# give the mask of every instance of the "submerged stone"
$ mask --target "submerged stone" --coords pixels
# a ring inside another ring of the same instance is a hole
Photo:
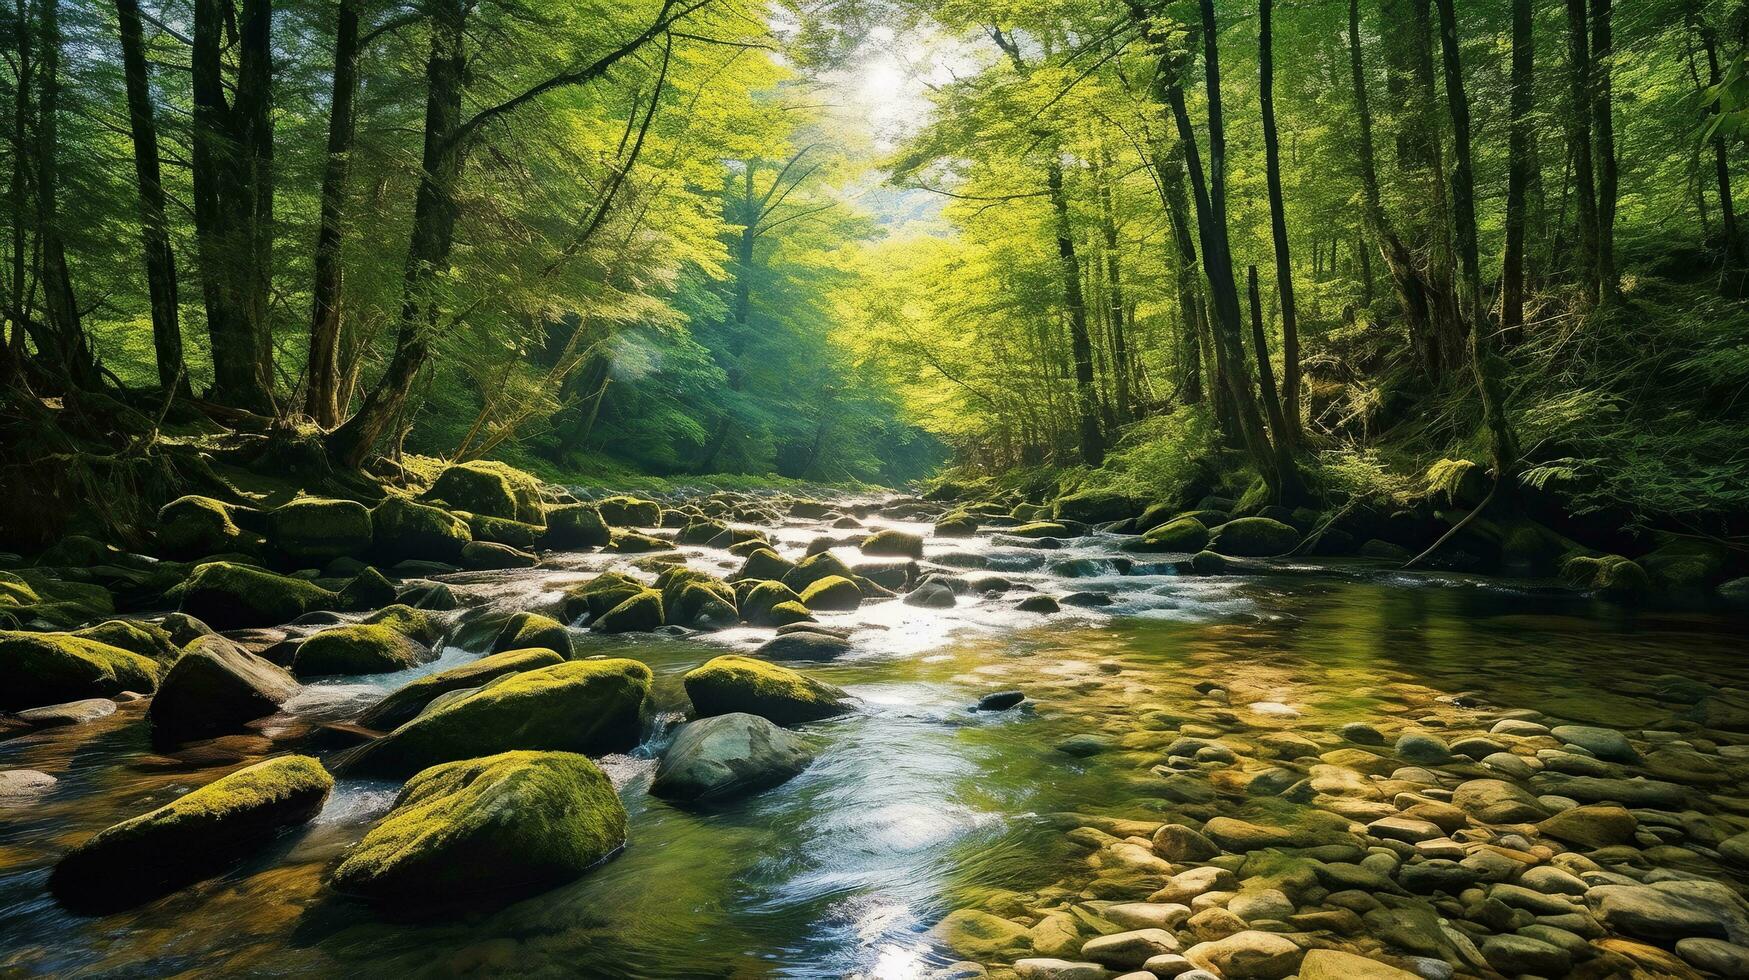
[[[681,727],[658,767],[649,792],[665,799],[688,801],[719,800],[776,786],[801,772],[813,760],[813,752],[805,741],[756,715],[736,712],[699,719]]]

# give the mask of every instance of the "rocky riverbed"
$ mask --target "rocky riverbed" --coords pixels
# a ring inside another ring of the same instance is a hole
[[[1620,606],[1546,582],[1400,573],[1388,561],[1194,560],[1111,525],[960,517],[946,505],[905,498],[802,500],[772,495],[693,494],[660,502],[542,500],[510,489],[502,499],[379,503],[284,503],[260,513],[182,502],[160,533],[161,561],[116,552],[10,573],[15,625],[0,650],[13,674],[0,743],[0,971],[11,973],[538,973],[628,976],[1357,977],[1748,976],[1749,716],[1738,613]],[[46,659],[88,669],[21,671]]]

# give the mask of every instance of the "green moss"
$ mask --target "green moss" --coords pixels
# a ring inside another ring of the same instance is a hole
[[[1567,560],[1562,569],[1562,580],[1578,588],[1594,591],[1616,598],[1626,598],[1643,595],[1651,591],[1651,579],[1639,564],[1619,555],[1606,555],[1601,557],[1575,556]]]
[[[1232,557],[1273,557],[1291,552],[1300,542],[1300,534],[1289,525],[1269,518],[1259,517],[1248,517],[1231,520],[1215,529],[1207,545],[1209,551]]]
[[[453,562],[459,558],[461,547],[473,539],[466,522],[447,511],[398,496],[390,496],[371,511],[373,527],[373,552],[382,559],[392,561],[409,559]]]
[[[250,546],[241,528],[234,522],[232,506],[209,497],[188,494],[166,504],[158,511],[156,541],[162,553],[172,558],[192,558],[227,552],[247,551]]]
[[[860,545],[860,549],[864,554],[896,556],[920,559],[923,555],[923,539],[918,535],[894,529],[887,529],[879,531],[864,538]]]
[[[651,631],[662,625],[665,619],[663,593],[654,589],[642,589],[591,622],[590,627],[592,631],[608,634]]]
[[[471,691],[456,691],[386,737],[360,747],[346,765],[347,772],[385,776],[406,775],[443,762],[521,749],[601,753],[629,749],[638,743],[653,674],[646,665],[625,658],[570,662],[503,676]]]
[[[520,612],[510,616],[493,640],[491,652],[496,653],[511,650],[535,648],[549,649],[568,659],[573,653],[571,635],[565,626],[550,617],[530,612]]]
[[[812,622],[816,620],[807,606],[798,600],[785,600],[772,605],[764,617],[765,621],[763,625],[780,626],[803,622]]]
[[[597,501],[595,506],[605,523],[613,527],[660,527],[662,507],[656,502],[628,496],[614,496]]]
[[[830,576],[811,583],[800,595],[800,600],[809,610],[846,611],[857,609],[862,601],[862,592],[854,580],[840,576]]]
[[[698,716],[705,717],[736,712],[755,714],[779,724],[791,724],[836,716],[850,711],[845,692],[790,669],[748,657],[729,655],[716,658],[684,675],[683,684]]]
[[[661,538],[633,531],[616,529],[611,532],[611,537],[607,550],[622,553],[645,553],[672,549],[672,544]]]
[[[301,498],[275,509],[267,516],[268,538],[285,554],[294,558],[321,561],[364,554],[374,541],[371,511],[357,501],[337,499]]]
[[[1054,538],[1069,537],[1070,533],[1067,527],[1059,523],[1041,521],[1030,523],[1007,529],[1002,532],[1010,536],[1029,539]]]
[[[357,719],[358,724],[381,731],[391,730],[412,719],[432,701],[443,694],[480,686],[498,677],[562,663],[564,658],[552,650],[539,648],[510,650],[488,656],[412,682],[385,697]]]
[[[749,553],[735,577],[739,579],[780,580],[795,567],[795,563],[783,558],[775,551],[766,547],[760,547]]]
[[[780,580],[791,589],[799,593],[805,591],[807,587],[818,581],[832,576],[836,576],[848,579],[854,574],[846,564],[830,552],[821,552],[803,559]]]
[[[339,596],[306,580],[279,575],[254,566],[223,562],[200,564],[180,587],[180,610],[221,631],[286,623],[308,612],[339,605]]]
[[[13,573],[0,571],[0,608],[10,608],[34,604],[42,600],[31,585],[21,577]]]
[[[1098,490],[1083,490],[1058,498],[1053,505],[1054,518],[1078,521],[1084,523],[1101,523],[1121,520],[1136,515],[1136,504],[1123,494]]]
[[[319,762],[307,756],[291,755],[274,758],[237,770],[158,808],[108,828],[73,849],[57,865],[48,882],[52,892],[76,909],[96,911],[124,908],[216,873],[262,846],[283,829],[307,821],[320,811],[334,782]]]
[[[377,569],[366,567],[355,576],[337,595],[336,608],[342,611],[359,612],[377,608],[394,602],[398,596],[395,587]]]
[[[594,506],[579,503],[553,506],[546,509],[546,530],[539,544],[549,548],[572,549],[588,547],[600,547],[609,543],[610,537],[609,529]]]
[[[593,618],[599,617],[632,596],[641,592],[645,587],[641,582],[623,574],[611,571],[602,573],[584,584],[567,590],[562,608],[563,615],[570,621],[575,621],[586,613]]]
[[[510,519],[486,515],[458,512],[457,516],[465,520],[475,542],[489,542],[524,549],[534,547],[547,530],[543,527]]]
[[[770,626],[781,625],[774,620],[773,611],[776,606],[786,603],[794,603],[802,606],[803,612],[807,611],[798,594],[780,582],[766,581],[754,584],[740,604],[740,610],[747,622],[756,625]]]
[[[181,649],[166,629],[155,624],[135,621],[112,620],[75,631],[71,635],[122,649],[164,663],[173,662],[181,653]]]
[[[1140,538],[1140,547],[1131,547],[1126,544],[1126,550],[1165,552],[1184,552],[1193,553],[1203,550],[1211,540],[1209,530],[1201,521],[1193,517],[1181,517],[1150,530]]]
[[[472,461],[449,465],[438,476],[424,496],[428,499],[444,501],[454,509],[536,525],[544,525],[545,517],[539,482],[528,474],[502,463],[491,461]]]
[[[1723,546],[1713,541],[1662,533],[1653,536],[1657,546],[1638,562],[1661,589],[1680,592],[1700,592],[1716,584],[1724,578],[1729,568],[1728,552]]]
[[[33,633],[0,631],[0,710],[17,710],[87,698],[110,696],[126,690],[150,693],[158,684],[160,668],[152,659],[113,645],[64,633]]]
[[[933,532],[936,537],[957,537],[961,538],[974,536],[982,523],[979,517],[964,509],[956,509],[941,516],[934,524]]]
[[[728,525],[720,521],[710,520],[691,521],[681,528],[676,538],[678,543],[688,545],[707,545],[719,536],[732,534]]]
[[[434,654],[425,646],[385,624],[356,624],[333,627],[322,631],[299,644],[292,671],[300,678],[322,676],[388,673],[407,669],[429,661]]]
[[[419,773],[406,783],[390,813],[374,826],[335,869],[329,883],[340,892],[372,900],[420,903],[526,894],[575,878],[622,847],[626,839],[626,813],[608,777],[586,757],[568,752],[515,751],[436,766]]]
[[[696,629],[723,629],[736,625],[740,618],[731,590],[727,590],[728,598],[724,597],[724,589],[718,589],[704,583],[690,582],[681,587],[673,600],[664,599],[665,622]]]
[[[378,610],[365,618],[363,623],[384,625],[428,645],[434,643],[441,634],[441,624],[424,610],[397,603]]]

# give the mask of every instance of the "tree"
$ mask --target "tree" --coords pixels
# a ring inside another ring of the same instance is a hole
[[[129,119],[139,196],[142,250],[148,288],[159,382],[164,388],[189,393],[180,326],[176,270],[165,210],[165,194],[162,181],[157,126],[151,93],[138,0],[115,0],[125,73]]]
[[[1260,86],[1259,92],[1263,129],[1272,236],[1275,257],[1277,286],[1282,320],[1283,381],[1280,400],[1283,418],[1274,438],[1295,446],[1300,440],[1300,387],[1299,342],[1287,226],[1281,183],[1279,140],[1277,135],[1274,102],[1273,40],[1272,27],[1273,0],[1260,0],[1259,40]],[[1258,345],[1261,359],[1262,344],[1260,333]]]
[[[1534,42],[1531,0],[1512,0],[1512,37],[1508,182],[1505,218],[1505,241],[1503,262],[1501,327],[1503,335],[1510,340],[1517,340],[1522,329],[1525,297],[1525,243],[1528,188],[1533,176],[1531,154],[1535,95],[1534,76]]]
[[[42,0],[40,29],[39,90],[37,108],[38,141],[35,150],[37,201],[37,226],[41,259],[46,327],[37,337],[39,354],[53,354],[53,368],[70,385],[90,389],[98,384],[97,366],[82,325],[60,226],[58,156],[58,108],[62,38],[59,26],[59,0]]]

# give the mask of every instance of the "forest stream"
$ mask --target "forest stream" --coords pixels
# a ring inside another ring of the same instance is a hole
[[[318,816],[229,872],[125,912],[93,918],[69,913],[45,889],[51,866],[70,845],[257,759],[291,750],[329,760],[347,744],[340,723],[406,682],[477,658],[483,651],[467,624],[496,613],[553,609],[560,592],[610,567],[652,579],[649,559],[613,553],[552,552],[536,568],[433,575],[463,599],[433,662],[404,672],[309,682],[282,713],[235,734],[161,753],[151,745],[142,700],[89,723],[36,730],[0,743],[0,770],[37,769],[59,780],[43,798],[0,810],[0,973],[8,975],[291,975],[410,976],[468,973],[637,977],[916,977],[975,956],[936,923],[955,910],[1008,911],[1052,900],[1097,914],[1124,893],[1109,861],[1089,857],[1088,827],[1123,839],[1184,813],[1288,824],[1301,804],[1231,781],[1241,771],[1264,783],[1308,768],[1322,803],[1365,824],[1380,795],[1331,785],[1336,768],[1385,785],[1423,778],[1435,800],[1477,774],[1528,784],[1547,807],[1604,801],[1548,783],[1560,768],[1586,779],[1641,777],[1671,795],[1629,803],[1639,826],[1621,842],[1643,848],[1603,875],[1730,877],[1718,846],[1748,818],[1749,737],[1693,723],[1704,686],[1749,687],[1740,611],[1620,607],[1542,582],[1399,571],[1361,560],[1221,577],[1180,573],[1179,555],[1125,555],[1111,533],[1029,541],[992,529],[971,538],[936,538],[914,512],[885,517],[872,501],[843,501],[867,531],[792,517],[766,532],[792,558],[826,535],[847,564],[869,563],[855,545],[868,530],[895,528],[924,536],[925,557],[910,574],[936,572],[959,593],[952,608],[925,608],[892,598],[817,618],[849,635],[851,650],[828,661],[788,663],[855,696],[855,713],[797,728],[819,755],[799,776],[766,791],[712,806],[677,806],[646,794],[656,763],[686,707],[680,675],[726,652],[750,652],[773,634],[747,625],[715,632],[602,636],[573,625],[576,656],[631,657],[653,668],[658,713],[643,745],[602,760],[629,813],[627,847],[578,880],[509,905],[403,920],[325,889],[323,875],[390,807],[399,784],[342,776]],[[1632,759],[1563,750],[1537,727],[1567,723],[1626,733]],[[686,566],[727,578],[742,560],[717,547],[680,546]],[[1566,850],[1477,826],[1452,836],[1537,854]],[[1440,941],[1408,951],[1400,939],[1391,948],[1439,977]],[[1026,701],[1008,710],[973,710],[984,695],[1019,690]],[[1057,614],[1018,611],[1019,600],[1038,592],[1062,601]],[[1403,731],[1436,735],[1437,757],[1412,753]],[[1718,937],[1738,940],[1739,912],[1720,915]],[[1374,846],[1363,868],[1393,849]]]

